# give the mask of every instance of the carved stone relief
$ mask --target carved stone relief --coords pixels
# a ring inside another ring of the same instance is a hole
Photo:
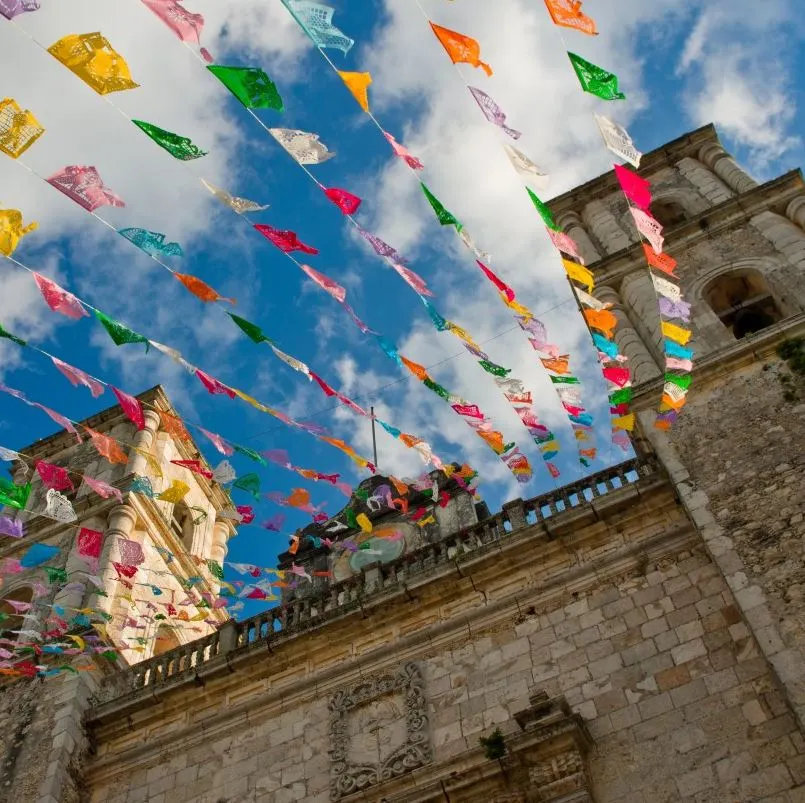
[[[382,675],[336,692],[330,699],[331,781],[331,800],[336,801],[346,796],[399,776],[430,763],[433,759],[433,750],[430,738],[427,700],[424,693],[424,681],[419,665],[409,661],[392,674]]]

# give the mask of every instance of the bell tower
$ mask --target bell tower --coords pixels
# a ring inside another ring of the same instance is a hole
[[[577,242],[586,263],[596,276],[596,295],[613,305],[620,324],[616,337],[632,368],[639,425],[636,436],[647,439],[671,476],[682,504],[687,508],[801,721],[805,718],[805,547],[805,482],[805,253],[805,185],[799,169],[760,184],[744,171],[725,150],[710,124],[642,156],[638,173],[651,183],[653,216],[664,226],[665,251],[675,259],[684,299],[692,304],[693,383],[678,420],[668,432],[654,428],[655,413],[662,393],[665,366],[657,298],[629,210],[614,173],[608,173],[552,201],[555,218]]]
[[[12,471],[18,485],[30,480],[32,488],[25,511],[17,512],[25,527],[24,540],[2,539],[0,559],[18,559],[35,543],[59,548],[51,561],[4,577],[0,608],[9,615],[4,630],[46,631],[45,621],[54,614],[77,630],[93,627],[120,651],[121,658],[130,665],[207,635],[228,619],[225,608],[213,607],[221,587],[215,566],[223,566],[228,539],[235,534],[230,497],[217,484],[170,461],[203,459],[160,385],[137,396],[143,410],[145,428],[138,430],[118,405],[103,411],[81,423],[96,432],[114,437],[129,456],[129,463],[111,463],[99,455],[91,441],[77,442],[75,435],[64,430],[21,449]],[[39,459],[68,470],[75,489],[65,493],[78,519],[68,524],[45,515],[45,488],[34,468]],[[79,542],[82,529],[92,532],[101,545],[99,558],[87,557]],[[157,498],[177,480],[190,488],[176,502]],[[61,568],[68,581],[60,585],[47,583],[48,569]],[[104,499],[83,478],[101,481],[112,489]],[[34,603],[24,615],[18,615],[10,600]]]

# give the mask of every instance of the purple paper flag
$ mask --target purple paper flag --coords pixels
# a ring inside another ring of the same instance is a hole
[[[520,138],[521,132],[515,130],[510,128],[505,124],[507,119],[506,115],[498,105],[493,101],[489,95],[479,89],[472,87],[468,87],[471,93],[487,119],[489,121],[501,128],[503,131],[516,140]]]

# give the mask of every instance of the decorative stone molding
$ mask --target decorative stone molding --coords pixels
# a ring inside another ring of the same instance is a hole
[[[706,167],[710,169],[731,188],[739,194],[746,192],[758,186],[757,181],[750,176],[741,168],[737,164],[725,150],[718,141],[703,145],[698,154],[698,158]]]
[[[328,707],[330,711],[331,800],[335,801],[379,783],[396,778],[430,763],[434,759],[429,729],[428,705],[424,690],[424,680],[418,663],[406,662],[393,674],[382,675],[339,691],[331,697]],[[370,758],[370,749],[375,751],[375,755]]]

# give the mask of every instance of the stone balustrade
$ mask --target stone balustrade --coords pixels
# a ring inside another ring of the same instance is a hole
[[[107,702],[149,687],[193,677],[203,679],[206,663],[213,670],[227,654],[247,648],[253,644],[277,641],[306,631],[369,603],[373,598],[403,589],[409,584],[443,569],[448,569],[498,546],[501,541],[527,528],[542,524],[549,528],[584,508],[590,508],[602,497],[622,490],[642,479],[658,473],[658,466],[652,457],[630,460],[548,493],[526,500],[518,499],[506,504],[501,512],[470,527],[423,546],[388,563],[374,563],[349,579],[328,585],[320,594],[299,597],[240,622],[230,621],[213,634],[139,663],[127,670],[108,677],[96,697],[96,703]]]

